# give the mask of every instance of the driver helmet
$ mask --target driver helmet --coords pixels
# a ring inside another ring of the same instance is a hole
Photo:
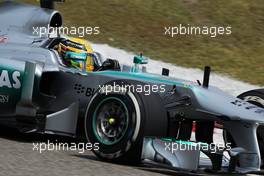
[[[62,57],[64,64],[70,67],[72,67],[77,68],[81,70],[90,72],[94,70],[94,59],[96,59],[96,55],[95,55],[93,50],[91,46],[86,40],[78,38],[66,38],[68,39],[63,39],[59,44],[58,48],[58,52]]]

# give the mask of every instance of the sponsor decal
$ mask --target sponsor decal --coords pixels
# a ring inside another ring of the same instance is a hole
[[[20,77],[21,76],[19,71],[15,71],[11,73],[8,72],[8,70],[4,70],[0,71],[0,88],[6,87],[9,88],[20,89],[21,87],[21,83],[19,79]]]
[[[9,101],[9,95],[4,95],[0,94],[0,103],[8,103]]]
[[[247,110],[253,110],[254,112],[259,114],[264,113],[264,109],[257,106],[249,103],[247,101],[243,101],[238,99],[236,100],[231,102],[231,104],[232,104],[239,107],[244,108]]]
[[[83,94],[88,97],[92,96],[94,94],[95,90],[94,88],[86,87],[82,86],[84,85],[78,84],[76,83],[74,86],[74,90],[75,90],[77,94]]]

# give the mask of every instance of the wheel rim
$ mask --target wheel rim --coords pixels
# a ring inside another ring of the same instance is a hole
[[[98,140],[99,141],[103,144],[108,145],[113,145],[117,143],[123,138],[126,133],[128,127],[129,121],[129,116],[127,107],[124,102],[120,99],[116,97],[108,97],[101,101],[96,108],[93,114],[93,132]]]

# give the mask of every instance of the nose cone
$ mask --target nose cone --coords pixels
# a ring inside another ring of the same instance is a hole
[[[199,87],[194,87],[193,89],[196,99],[198,103],[201,107],[201,109],[214,113],[228,117],[232,120],[239,120],[246,121],[251,123],[252,122],[264,124],[264,109],[247,102],[237,98],[231,96],[216,88],[212,87],[207,88]]]

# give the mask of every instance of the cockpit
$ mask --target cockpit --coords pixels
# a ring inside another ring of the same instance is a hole
[[[64,67],[76,69],[79,71],[84,72],[90,72],[108,70],[113,70],[120,71],[120,66],[118,61],[117,60],[109,59],[103,59],[102,55],[101,54],[97,52],[92,50],[91,45],[82,39],[76,39],[75,41],[67,39],[68,38],[61,38],[57,37],[59,38],[55,38],[49,39],[49,40],[43,47],[47,48],[53,51],[57,55],[58,61],[59,64]]]

